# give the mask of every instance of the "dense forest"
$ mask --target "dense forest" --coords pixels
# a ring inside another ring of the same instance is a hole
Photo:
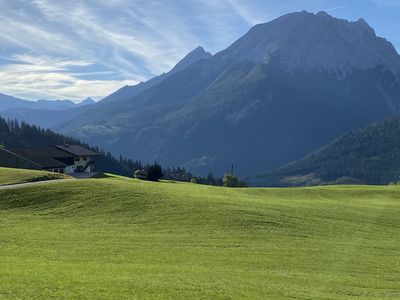
[[[56,133],[48,129],[43,129],[37,126],[14,120],[6,120],[0,117],[0,146],[11,148],[16,147],[28,147],[45,146],[57,144],[77,144],[97,152],[100,154],[96,159],[96,170],[100,172],[106,172],[132,177],[135,170],[145,170],[149,168],[149,164],[143,165],[141,161],[134,161],[120,156],[118,160],[110,153],[96,147],[91,146],[77,139]],[[163,170],[163,179],[179,181],[194,182],[201,184],[214,185],[222,185],[222,179],[216,178],[211,174],[206,177],[196,177],[184,168],[180,167],[172,167]]]
[[[386,184],[400,181],[400,118],[390,118],[373,124],[367,127],[353,131],[337,139],[330,144],[310,154],[303,159],[284,166],[268,174],[252,178],[252,184],[268,186],[294,186],[328,184],[354,183],[365,184]]]
[[[102,172],[108,172],[125,176],[132,176],[134,170],[143,168],[140,161],[134,161],[121,157],[117,159],[111,155],[112,154],[96,147],[90,146],[76,139],[59,134],[47,129],[46,130],[39,127],[14,120],[6,120],[0,117],[0,145],[10,148],[15,147],[28,147],[45,146],[57,144],[77,144],[95,151],[100,154],[96,159],[96,170]]]

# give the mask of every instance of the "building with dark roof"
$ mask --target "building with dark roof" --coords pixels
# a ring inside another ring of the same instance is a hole
[[[78,145],[74,145],[64,144],[62,145],[54,145],[53,147],[64,151],[76,156],[82,157],[83,156],[93,157],[98,155],[98,153],[80,146]]]
[[[71,145],[66,144],[62,145],[56,145],[44,147],[12,148],[0,148],[0,166],[5,167],[44,170],[55,172],[68,174],[81,173],[92,173],[94,170],[94,159],[98,154],[93,151],[77,145]]]

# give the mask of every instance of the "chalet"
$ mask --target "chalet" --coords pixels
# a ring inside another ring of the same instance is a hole
[[[68,174],[81,173],[92,173],[94,170],[94,159],[98,154],[95,152],[78,145],[62,144],[64,145],[57,145],[41,147],[15,148],[0,148],[0,166],[5,167],[44,170],[55,172]]]

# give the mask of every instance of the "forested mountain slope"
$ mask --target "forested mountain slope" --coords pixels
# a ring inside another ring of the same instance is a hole
[[[268,174],[250,178],[250,182],[254,185],[269,186],[293,186],[312,185],[344,183],[383,184],[400,181],[400,118],[392,118],[383,121],[377,122],[363,129],[356,130],[337,139],[328,145],[308,155],[303,159],[294,162],[280,168]]]

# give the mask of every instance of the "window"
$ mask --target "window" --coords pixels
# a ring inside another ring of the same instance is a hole
[[[87,159],[87,157],[83,157],[83,161],[86,161]]]
[[[79,157],[75,157],[75,161],[79,161],[81,159]]]

